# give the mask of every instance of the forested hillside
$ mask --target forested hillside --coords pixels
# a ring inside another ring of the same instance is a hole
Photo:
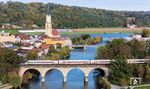
[[[132,12],[114,11],[110,11],[102,9],[96,9],[80,7],[76,7],[66,6],[54,4],[51,3],[50,6],[53,23],[53,27],[58,28],[75,28],[102,27],[123,27],[127,25],[127,23],[139,25],[137,26],[150,26],[150,12]],[[40,27],[44,27],[45,25],[45,16],[47,12],[47,10],[48,4],[38,3],[27,3],[27,4],[19,2],[8,2],[6,3],[0,2],[0,25],[2,25],[4,23],[8,23],[17,25],[21,26],[25,28],[29,28],[34,24],[38,25]]]

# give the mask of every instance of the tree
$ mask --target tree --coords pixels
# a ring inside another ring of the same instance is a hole
[[[29,51],[27,54],[27,60],[37,60],[38,56],[38,54],[34,51]]]
[[[12,71],[13,72],[9,72],[8,75],[10,84],[12,84],[15,89],[20,88],[21,88],[21,78],[20,77],[16,72]]]
[[[146,68],[146,72],[145,79],[147,82],[150,82],[150,68],[147,64]]]
[[[105,78],[100,77],[98,78],[99,82],[99,83],[101,87],[101,89],[111,89],[111,85],[109,81],[108,83],[108,80]]]
[[[52,53],[50,58],[52,59],[50,60],[60,60],[60,55],[57,53]]]
[[[126,42],[122,39],[115,39],[113,40],[106,45],[105,47],[101,47],[97,49],[97,53],[96,58],[99,59],[113,59],[117,56],[121,56],[125,58],[125,59],[132,58],[132,52],[130,46],[126,44]]]
[[[4,83],[9,83],[9,82],[16,88],[20,86],[22,84],[20,84],[21,82],[18,74],[17,74],[19,70],[19,64],[20,64],[22,60],[13,50],[6,48],[0,48],[0,80]]]
[[[143,38],[144,37],[149,37],[150,35],[150,30],[147,29],[143,29],[141,34]]]
[[[98,48],[97,51],[96,55],[96,59],[109,59],[111,56],[111,51],[106,47],[102,46]]]
[[[109,67],[110,71],[110,73],[109,80],[112,81],[110,82],[114,84],[123,86],[129,84],[130,78],[132,75],[132,70],[130,69],[132,69],[128,63],[127,65],[126,59],[125,61],[124,57],[119,56],[115,58],[115,61],[112,61]]]
[[[135,39],[131,40],[129,43],[128,41],[128,45],[132,48],[131,49],[133,57],[138,59],[145,58],[146,52],[146,45],[144,41],[139,41]]]

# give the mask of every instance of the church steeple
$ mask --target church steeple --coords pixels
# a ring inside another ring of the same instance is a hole
[[[48,3],[47,15],[51,15],[50,7],[50,3]]]
[[[52,32],[52,24],[50,10],[50,3],[48,3],[47,13],[46,18],[45,30],[45,34],[50,37],[53,37]]]

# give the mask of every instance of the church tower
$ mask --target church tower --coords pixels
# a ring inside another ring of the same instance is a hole
[[[48,12],[46,16],[46,20],[45,29],[45,34],[49,37],[53,37],[52,32],[52,24],[50,10],[50,4],[48,4]]]

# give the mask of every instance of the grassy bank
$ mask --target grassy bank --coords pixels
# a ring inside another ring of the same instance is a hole
[[[149,86],[144,86],[132,88],[135,89],[150,89],[150,84]]]

